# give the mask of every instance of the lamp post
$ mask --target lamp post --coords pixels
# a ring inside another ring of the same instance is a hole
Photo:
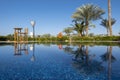
[[[32,21],[30,22],[33,28],[33,39],[35,42],[35,28],[34,30],[35,25],[35,21]]]

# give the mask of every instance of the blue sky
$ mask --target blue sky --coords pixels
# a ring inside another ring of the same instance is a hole
[[[69,24],[72,24],[72,17],[71,19],[72,14],[76,11],[76,9],[84,4],[91,3],[95,4],[102,8],[104,11],[105,9],[106,14],[103,15],[104,18],[107,18],[107,0],[0,0],[0,35],[14,34],[13,33],[13,28],[18,27],[26,28],[27,27],[29,29],[29,33],[32,32],[32,28],[30,22],[31,20],[35,20],[36,22],[35,29],[35,33],[40,35],[44,34],[49,33],[53,35],[57,35],[59,32],[63,31],[64,28],[72,26]],[[120,5],[120,0],[111,0],[112,8],[112,17],[116,19],[117,21],[113,27],[113,34],[115,34],[117,35],[120,30],[120,9],[119,11]],[[99,34],[106,33],[106,29],[100,25],[100,20],[98,20],[98,21],[91,22],[96,25],[96,28],[91,28],[91,31],[90,29],[89,33]]]

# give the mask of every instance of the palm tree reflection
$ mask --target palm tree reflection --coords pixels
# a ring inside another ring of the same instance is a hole
[[[97,74],[103,71],[104,69],[104,67],[100,64],[102,63],[96,60],[94,60],[95,54],[91,55],[89,54],[88,45],[85,46],[81,45],[83,46],[79,45],[79,48],[75,51],[74,55],[75,53],[75,60],[74,61],[76,62],[73,62],[73,66],[77,68],[78,70],[79,68],[79,71],[84,73],[85,74],[89,74],[89,75],[93,74]]]
[[[79,45],[79,49],[78,47],[77,50],[74,51],[75,57],[76,58],[72,60],[77,61],[79,61],[77,62],[85,60],[85,50],[83,45]]]
[[[106,62],[108,62],[108,80],[111,80],[111,77],[112,67],[111,63],[115,61],[116,59],[112,54],[112,46],[107,46],[107,52],[101,56],[102,60]]]
[[[69,53],[73,53],[73,48],[69,46],[65,46],[67,47],[63,48],[64,52]]]
[[[94,59],[95,58],[95,54],[91,55],[93,54],[90,55],[89,53],[89,49],[87,48],[89,48],[87,44],[86,46],[84,45],[79,45],[77,49],[75,49],[68,47],[64,48],[64,52],[65,51],[71,52],[74,56],[73,60],[72,58],[73,62],[72,65],[78,70],[79,70],[80,73],[87,75],[95,75],[96,73],[96,75],[100,73],[104,70],[104,67],[100,64],[103,64],[101,62]]]

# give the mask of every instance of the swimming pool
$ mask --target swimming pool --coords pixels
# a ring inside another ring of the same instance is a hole
[[[118,46],[114,46],[92,45],[94,46],[80,44],[74,45],[51,44],[3,44],[1,45],[0,43],[0,80],[119,80],[120,76],[120,47]]]

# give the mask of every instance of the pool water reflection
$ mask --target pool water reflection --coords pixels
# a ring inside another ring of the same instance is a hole
[[[103,46],[91,45],[93,46],[80,44],[76,45],[72,45],[52,44],[17,44],[1,45],[0,43],[0,80],[119,80],[120,76],[119,77],[120,73],[120,47],[118,46]]]

